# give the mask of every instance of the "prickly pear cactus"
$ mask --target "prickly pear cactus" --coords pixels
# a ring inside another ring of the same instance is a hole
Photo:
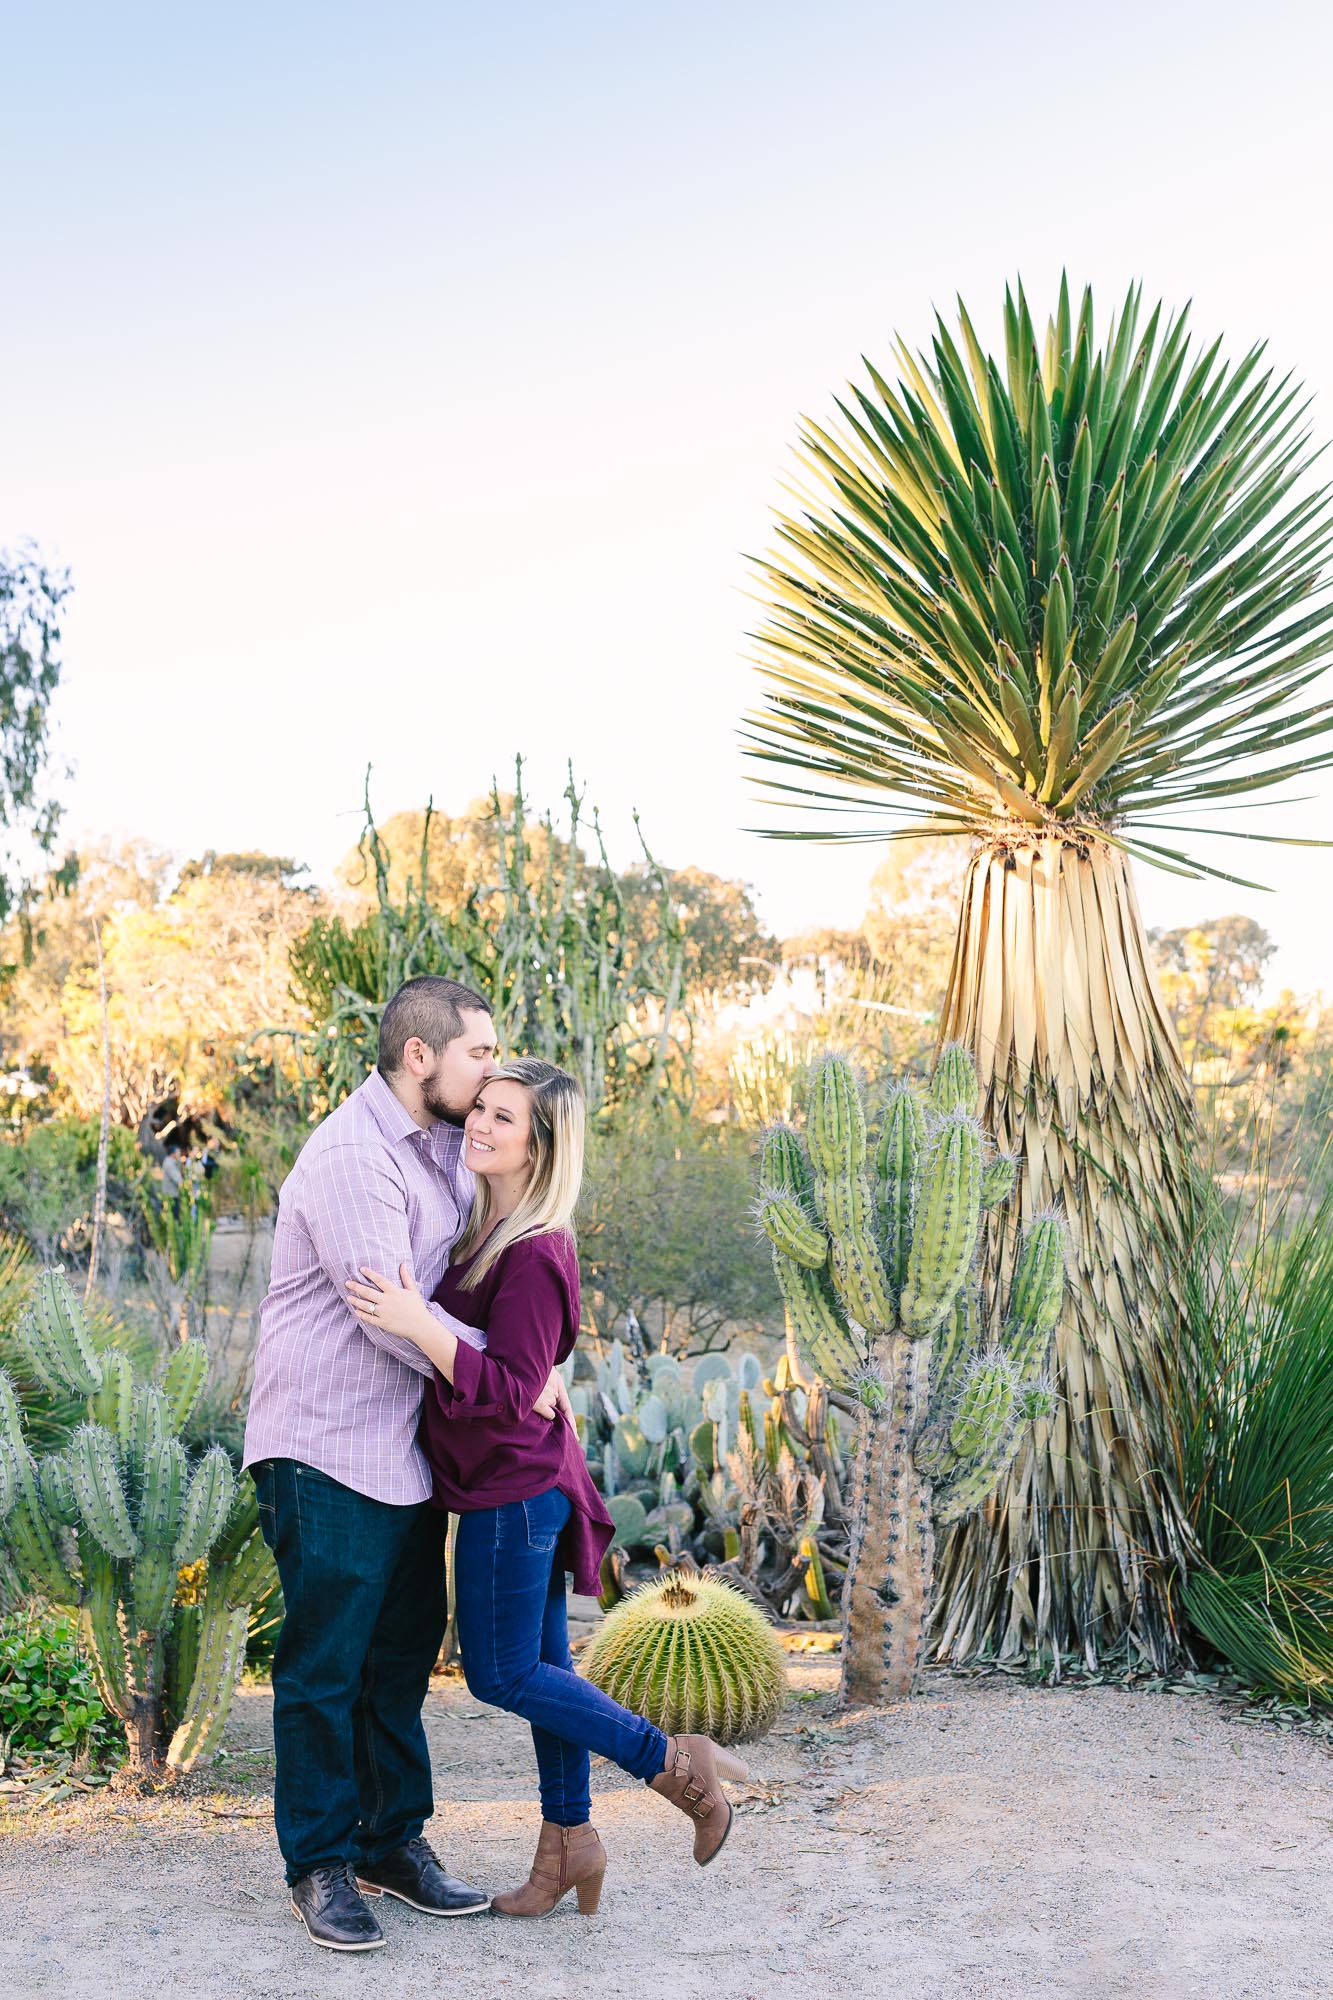
[[[918,1672],[933,1589],[934,1529],[983,1505],[1017,1452],[1022,1427],[1049,1417],[1053,1398],[1044,1373],[1065,1287],[1065,1232],[1058,1216],[1039,1215],[1024,1235],[999,1340],[988,1341],[975,1279],[983,1211],[1010,1197],[1018,1163],[989,1149],[975,1112],[978,1081],[969,1051],[953,1044],[943,1050],[928,1091],[900,1082],[885,1096],[878,1134],[870,1135],[857,1079],[844,1059],[829,1057],[809,1076],[804,1135],[783,1124],[763,1136],[757,1214],[772,1246],[775,1271],[798,1343],[815,1372],[857,1400],[859,1419],[849,1570],[844,1591],[843,1699],[876,1702],[910,1695]]]
[[[616,1700],[648,1718],[669,1734],[701,1732],[724,1744],[755,1740],[773,1727],[786,1693],[784,1656],[762,1612],[738,1590],[722,1581],[677,1568],[636,1589],[611,1612],[581,1660],[581,1673]]]
[[[248,1604],[271,1583],[272,1562],[259,1536],[252,1483],[237,1481],[227,1454],[215,1446],[190,1467],[179,1434],[199,1402],[208,1368],[203,1345],[191,1340],[174,1347],[160,1384],[138,1381],[124,1353],[97,1351],[79,1299],[59,1269],[42,1271],[20,1333],[25,1364],[35,1379],[54,1390],[87,1398],[88,1418],[63,1450],[36,1462],[28,1448],[14,1386],[0,1373],[0,1537],[6,1557],[26,1584],[54,1602],[76,1605],[104,1698],[126,1725],[132,1766],[153,1774],[167,1764],[187,1768],[214,1747],[243,1662]],[[176,1605],[179,1572],[206,1560],[206,1582],[199,1606]]]

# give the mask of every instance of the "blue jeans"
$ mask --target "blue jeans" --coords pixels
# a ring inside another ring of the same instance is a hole
[[[275,1557],[286,1603],[273,1663],[276,1833],[290,1885],[319,1866],[373,1862],[419,1834],[433,1811],[431,1767],[420,1713],[445,1627],[444,1539],[448,1517],[427,1504],[395,1506],[368,1497],[295,1460],[277,1459],[254,1465],[261,1530]]]
[[[455,1599],[457,1630],[467,1685],[476,1698],[520,1716],[530,1723],[537,1760],[543,1820],[562,1826],[584,1825],[590,1818],[590,1751],[604,1756],[646,1783],[665,1768],[666,1737],[655,1725],[625,1709],[573,1672],[568,1640],[564,1570],[556,1562],[556,1542],[570,1514],[570,1501],[556,1488],[536,1498],[460,1515],[456,1554]]]

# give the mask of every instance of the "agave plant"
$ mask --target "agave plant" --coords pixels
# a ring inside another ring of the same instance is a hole
[[[1099,346],[1088,292],[1075,316],[1065,283],[1042,346],[1021,287],[1006,296],[1004,361],[986,354],[961,303],[957,340],[940,320],[929,358],[897,346],[898,386],[874,369],[840,406],[842,428],[804,424],[805,511],[778,521],[780,550],[761,564],[771,616],[759,636],[766,697],[747,734],[776,798],[848,818],[780,829],[789,837],[971,836],[974,846],[939,1035],[974,1051],[995,1142],[1025,1159],[1019,1201],[988,1222],[987,1294],[1001,1296],[1022,1225],[1054,1200],[1071,1220],[1073,1289],[1055,1346],[1061,1414],[1044,1441],[1028,1443],[993,1505],[954,1530],[940,1554],[936,1644],[956,1658],[979,1650],[1098,1653],[1126,1641],[1160,1662],[1174,1649],[1167,1574],[1189,1549],[1179,1504],[1165,1475],[1160,1345],[1189,1227],[1194,1110],[1176,1039],[1157,987],[1128,864],[1132,855],[1184,874],[1217,873],[1162,836],[1190,830],[1187,815],[1333,762],[1323,736],[1333,703],[1306,697],[1328,654],[1331,616],[1321,579],[1333,529],[1325,492],[1302,483],[1310,460],[1301,393],[1252,350],[1236,364],[1193,348],[1185,314],[1144,313],[1135,288]],[[1191,829],[1260,840],[1216,820]]]

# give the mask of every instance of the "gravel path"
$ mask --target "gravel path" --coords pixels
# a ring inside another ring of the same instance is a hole
[[[1333,1849],[1333,1761],[1322,1742],[1239,1721],[1208,1698],[1094,1688],[1081,1693],[935,1675],[911,1706],[839,1716],[829,1659],[792,1659],[793,1699],[775,1733],[751,1752],[752,1784],[735,1789],[739,1816],[725,1853],[707,1873],[691,1867],[686,1823],[607,1766],[596,1771],[596,1819],[612,1859],[599,1916],[581,1920],[569,1903],[546,1923],[429,1919],[395,1904],[384,1909],[387,1949],[350,1960],[312,1949],[286,1907],[266,1803],[270,1769],[270,1697],[258,1688],[239,1697],[223,1764],[173,1795],[142,1802],[114,1795],[0,1816],[0,1993],[126,2000],[177,1988],[195,2000],[324,2000],[324,1996],[543,1996],[604,2000],[754,2000],[771,1995],[926,2000],[1235,2000],[1333,1994],[1329,1883]],[[536,1832],[531,1755],[525,1731],[446,1680],[433,1691],[427,1710],[441,1806],[430,1832],[450,1864],[492,1890],[522,1879]]]

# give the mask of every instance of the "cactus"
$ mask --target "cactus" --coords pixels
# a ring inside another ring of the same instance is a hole
[[[647,1513],[640,1500],[632,1495],[616,1495],[609,1498],[606,1504],[615,1528],[614,1546],[624,1547],[641,1546],[647,1539]]]
[[[173,1553],[173,1560],[178,1570],[202,1560],[220,1536],[234,1498],[235,1480],[230,1460],[221,1448],[216,1446],[209,1450],[195,1470],[185,1502],[180,1530]]]
[[[900,1294],[906,1278],[907,1256],[911,1238],[911,1212],[919,1162],[927,1140],[925,1113],[916,1091],[903,1082],[887,1095],[876,1157],[879,1186],[879,1213],[887,1274],[895,1296]]]
[[[857,1080],[846,1061],[829,1057],[809,1077],[804,1144],[791,1127],[774,1128],[762,1142],[760,1211],[795,1340],[817,1373],[854,1400],[860,1412],[844,1615],[843,1697],[876,1701],[910,1694],[918,1670],[933,1588],[934,1527],[983,1505],[1015,1454],[1024,1427],[1050,1416],[1054,1395],[1043,1374],[1064,1291],[1064,1230],[1058,1216],[1037,1216],[1022,1240],[999,1342],[986,1342],[975,1270],[983,1211],[1009,1198],[1017,1184],[1017,1160],[988,1151],[976,1111],[976,1070],[966,1048],[947,1046],[925,1094],[902,1082],[887,1093],[872,1154]],[[772,1466],[783,1458],[776,1426],[765,1424],[764,1457]]]
[[[258,1508],[252,1480],[247,1477],[233,1483],[231,1500],[208,1556],[208,1569],[202,1603],[187,1624],[190,1673],[180,1677],[186,1692],[166,1758],[170,1767],[187,1770],[211,1756],[220,1739],[244,1662],[250,1608],[275,1586],[274,1561],[258,1529]],[[217,1507],[215,1487],[211,1504]]]
[[[970,1051],[962,1043],[948,1043],[940,1050],[928,1092],[930,1108],[940,1116],[960,1110],[970,1116],[975,1113],[978,1094],[978,1081],[975,1065]]]
[[[762,1225],[774,1246],[798,1264],[810,1268],[819,1268],[828,1261],[828,1240],[811,1220],[797,1199],[785,1189],[761,1189],[759,1197],[759,1214]]]
[[[77,1430],[70,1446],[70,1465],[73,1487],[82,1525],[111,1559],[129,1562],[135,1555],[139,1544],[121,1483],[114,1443],[109,1433],[90,1423]]]
[[[787,1690],[783,1653],[761,1611],[727,1582],[675,1569],[633,1592],[611,1612],[581,1661],[581,1671],[594,1685],[670,1733],[704,1733],[723,1744],[755,1740],[773,1727]]]
[[[646,1471],[651,1454],[651,1446],[637,1418],[632,1414],[626,1414],[619,1419],[613,1433],[613,1442],[617,1460],[621,1468],[632,1477]]]
[[[28,1450],[13,1386],[0,1374],[0,1538],[22,1581],[57,1603],[76,1605],[104,1700],[125,1723],[133,1767],[160,1776],[166,1762],[186,1768],[214,1746],[243,1659],[249,1603],[273,1585],[273,1563],[260,1537],[251,1481],[237,1482],[225,1454],[215,1446],[191,1471],[178,1432],[195,1407],[207,1373],[207,1355],[198,1342],[184,1342],[170,1357],[161,1386],[137,1380],[125,1354],[95,1347],[81,1303],[57,1269],[39,1276],[24,1337],[25,1357],[41,1357],[32,1373],[86,1399],[88,1416],[64,1449],[36,1463]],[[202,1604],[176,1604],[182,1567],[207,1561]],[[175,1707],[182,1719],[166,1751]]]
[[[166,1366],[162,1385],[168,1409],[168,1420],[171,1430],[179,1435],[197,1408],[207,1377],[207,1352],[201,1341],[185,1340],[175,1346]]]

